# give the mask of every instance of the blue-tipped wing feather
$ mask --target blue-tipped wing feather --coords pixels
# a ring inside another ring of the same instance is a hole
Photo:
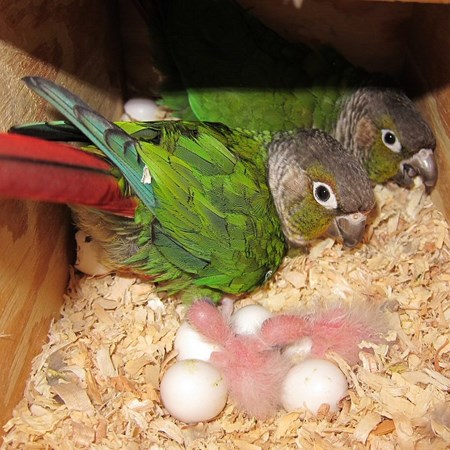
[[[135,192],[147,207],[153,208],[155,203],[153,189],[150,183],[142,183],[142,179],[145,166],[139,156],[140,145],[139,141],[133,138],[123,130],[94,111],[81,99],[66,89],[46,79],[39,77],[25,77],[24,80],[31,89],[45,99],[55,107],[85,134],[93,144],[97,146],[119,169]]]

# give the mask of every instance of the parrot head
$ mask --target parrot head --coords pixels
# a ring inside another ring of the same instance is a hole
[[[367,217],[376,203],[371,183],[363,166],[332,137],[317,129],[300,130],[273,141],[269,149],[268,181],[286,238],[292,246],[303,246],[308,242],[325,235],[341,238],[346,246],[353,247],[359,243],[363,236]]]
[[[434,151],[436,144],[435,138],[429,126],[423,119],[413,102],[402,92],[392,88],[364,88],[363,96],[367,99],[363,102],[365,111],[356,122],[356,129],[353,136],[353,148],[361,149],[365,156],[365,165],[371,180],[377,183],[382,183],[392,179],[400,185],[408,187],[412,185],[414,177],[420,176],[428,193],[434,186],[437,179],[437,168],[434,156]]]

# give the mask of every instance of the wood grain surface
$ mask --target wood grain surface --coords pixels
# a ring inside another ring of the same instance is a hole
[[[117,118],[121,108],[121,60],[119,55],[114,2],[103,0],[91,1],[83,0],[75,1],[41,0],[12,2],[0,0],[0,131],[6,131],[12,124],[52,119],[60,117],[52,108],[26,88],[20,78],[26,75],[42,75],[63,84],[76,92],[108,117]],[[7,421],[13,408],[22,397],[25,384],[30,372],[32,358],[39,353],[47,335],[50,321],[58,315],[67,283],[69,255],[72,239],[69,232],[70,222],[67,209],[62,206],[0,199],[0,360],[0,426]]]
[[[415,95],[416,102],[425,114],[435,133],[437,141],[436,154],[439,172],[437,185],[432,195],[433,201],[450,222],[450,81],[450,5],[434,5],[416,4],[413,17],[409,32],[408,63],[405,68],[405,79],[409,80]]]
[[[396,3],[384,4],[380,2],[372,2],[356,0],[304,0],[300,2],[292,0],[286,1],[260,0],[237,0],[245,7],[249,9],[265,23],[291,41],[309,42],[313,44],[328,44],[337,49],[353,63],[369,70],[386,73],[395,77],[400,73],[404,62],[407,35],[406,30],[413,11],[413,5],[406,3]]]

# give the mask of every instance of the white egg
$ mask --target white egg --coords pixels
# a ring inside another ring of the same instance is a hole
[[[187,322],[183,322],[180,326],[176,334],[174,342],[174,348],[178,353],[177,360],[194,359],[208,361],[212,352],[220,349],[220,346],[208,341]]]
[[[107,268],[99,262],[99,255],[101,250],[97,242],[94,240],[83,231],[80,230],[74,235],[77,243],[77,259],[74,265],[76,269],[88,275],[103,275],[111,272],[111,269]]]
[[[132,98],[124,104],[125,115],[123,117],[129,116],[130,120],[143,121],[148,121],[157,120],[158,114],[158,105],[152,100],[144,98]]]
[[[231,325],[234,331],[238,334],[248,335],[252,334],[256,334],[260,329],[264,321],[272,316],[271,312],[259,305],[248,305],[241,308],[234,313],[231,317]]]
[[[223,409],[227,400],[227,388],[220,372],[213,366],[205,361],[195,360],[178,361],[171,367],[167,371],[162,378],[160,386],[160,394],[163,405],[173,417],[186,423],[193,423],[210,420],[217,416]]]
[[[323,404],[328,404],[330,407],[330,411],[337,411],[338,407],[338,402],[346,395],[348,388],[347,380],[342,372],[336,365],[329,361],[321,359],[307,359],[292,367],[288,373],[283,383],[282,390],[282,403],[285,410],[289,412],[300,409],[307,408],[315,415],[318,411],[319,407]]]

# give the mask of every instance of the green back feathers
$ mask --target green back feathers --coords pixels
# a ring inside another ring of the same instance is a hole
[[[331,131],[337,119],[341,100],[349,90],[360,84],[366,75],[357,70],[335,51],[329,48],[313,49],[306,45],[289,43],[231,0],[201,0],[191,3],[180,0],[164,1],[161,7],[165,12],[161,20],[164,24],[165,38],[165,48],[169,50],[178,71],[169,73],[167,85],[163,85],[161,103],[174,111],[174,115],[181,118],[224,123],[233,128],[242,127],[249,129],[278,131],[313,127]],[[173,77],[178,75],[180,79],[174,84]]]
[[[144,222],[142,246],[129,263],[151,275],[161,282],[171,281],[166,287],[171,291],[182,289],[192,293],[204,288],[219,292],[238,293],[249,291],[263,282],[268,272],[276,270],[287,250],[279,221],[266,180],[267,134],[255,135],[249,132],[232,130],[220,125],[170,122],[162,122],[150,125],[122,123],[117,124],[132,136],[140,138],[140,157],[149,169],[152,186],[156,201],[152,213],[151,223],[145,223],[148,217],[145,209],[136,215],[136,220]]]

